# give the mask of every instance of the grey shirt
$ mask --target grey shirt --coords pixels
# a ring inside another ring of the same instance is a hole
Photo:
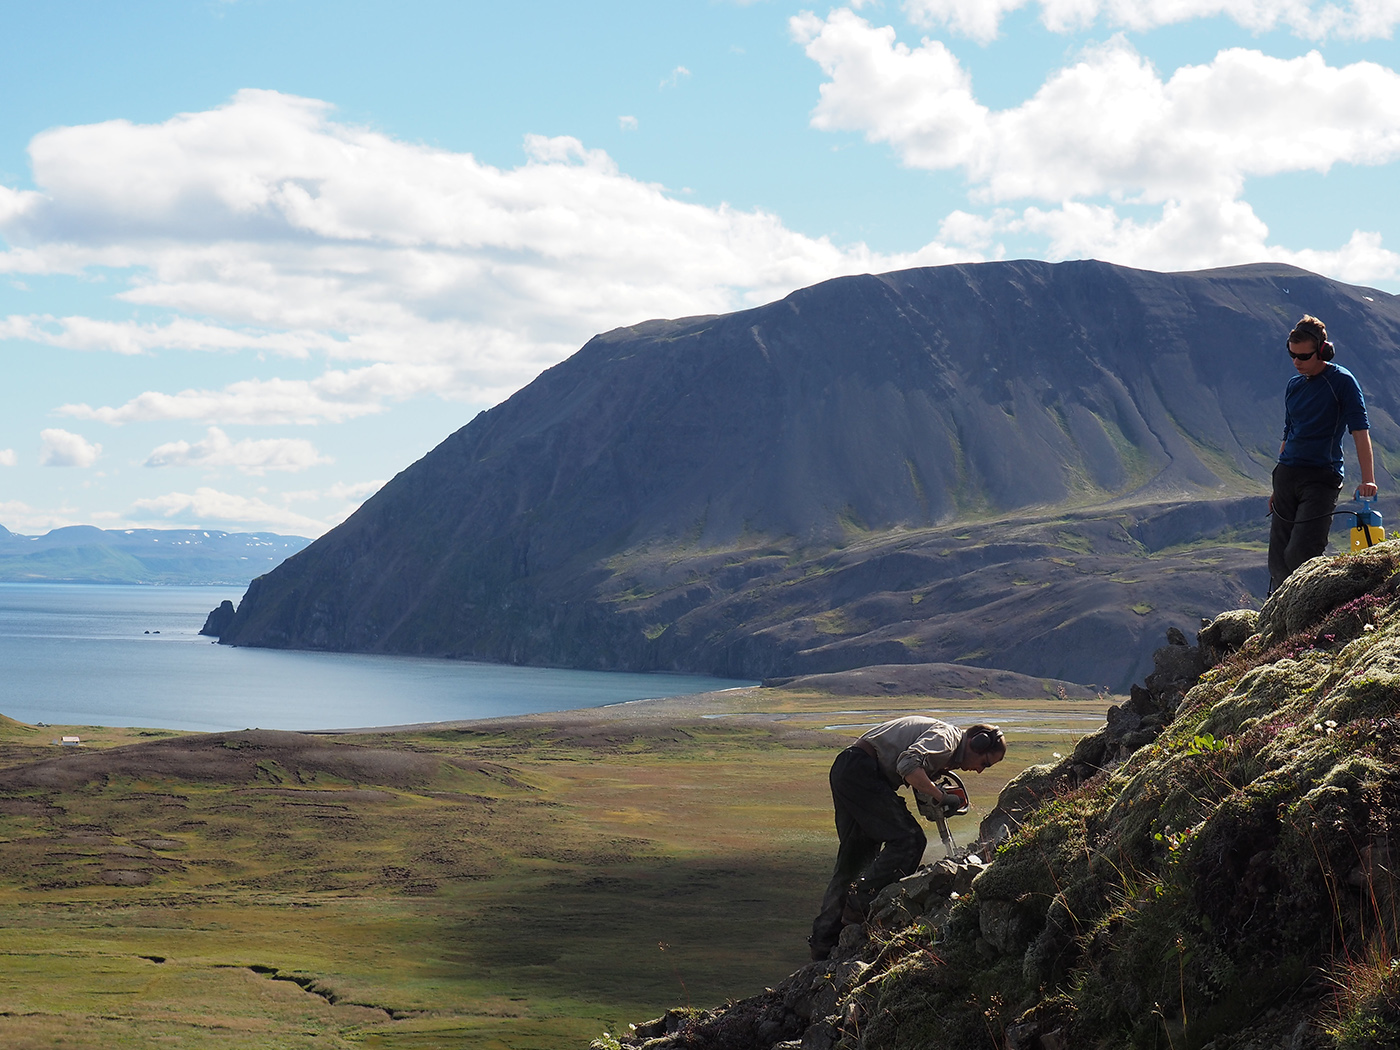
[[[882,773],[891,784],[897,787],[905,782],[904,778],[916,768],[922,767],[931,777],[958,764],[963,730],[934,718],[923,716],[907,716],[882,723],[861,737],[875,747],[877,762]]]

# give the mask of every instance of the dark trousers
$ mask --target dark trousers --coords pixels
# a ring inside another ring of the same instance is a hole
[[[1273,470],[1273,508],[1268,559],[1272,593],[1304,562],[1323,553],[1326,547],[1332,519],[1342,484],[1342,477],[1331,467],[1303,467],[1278,464]]]
[[[916,870],[926,848],[926,836],[904,800],[880,772],[876,759],[859,748],[851,747],[839,753],[831,769],[830,779],[839,845],[836,864],[809,941],[815,953],[824,953],[837,943],[842,927],[842,917],[851,883],[858,879],[857,890],[863,895],[872,895],[890,883]]]

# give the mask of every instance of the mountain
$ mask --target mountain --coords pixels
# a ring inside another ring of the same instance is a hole
[[[20,535],[0,527],[0,582],[70,582],[184,585],[241,584],[276,567],[283,559],[304,549],[311,541],[305,538],[264,533],[228,533],[220,531],[139,529],[133,530],[103,530],[90,526],[69,526],[38,536]]]
[[[752,677],[836,671],[872,663],[957,662],[1123,688],[1147,667],[1160,632],[1263,592],[1264,500],[1280,431],[1286,331],[1306,311],[1325,318],[1343,361],[1364,385],[1380,456],[1400,447],[1396,422],[1400,377],[1391,350],[1400,335],[1400,299],[1274,263],[1170,275],[1089,262],[1016,262],[929,268],[833,280],[738,314],[650,322],[600,335],[502,404],[483,413],[389,483],[345,523],[251,585],[222,641],[240,645],[426,654],[599,668],[689,669]]]

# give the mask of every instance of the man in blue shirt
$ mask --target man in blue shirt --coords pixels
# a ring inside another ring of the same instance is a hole
[[[1285,395],[1285,423],[1278,463],[1273,472],[1272,517],[1268,563],[1272,594],[1299,565],[1325,551],[1332,518],[1344,478],[1342,434],[1351,431],[1361,471],[1360,496],[1376,496],[1374,462],[1364,398],[1353,374],[1332,362],[1336,350],[1328,340],[1325,325],[1317,318],[1306,314],[1288,336],[1288,351],[1297,373],[1288,382]]]

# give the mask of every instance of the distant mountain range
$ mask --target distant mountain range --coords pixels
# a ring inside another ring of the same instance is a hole
[[[1286,332],[1305,311],[1327,320],[1341,361],[1362,380],[1382,461],[1400,449],[1399,299],[1276,264],[1167,275],[1092,262],[1020,262],[930,268],[833,280],[739,314],[649,322],[602,335],[404,470],[343,524],[251,585],[222,641],[242,645],[430,654],[583,667],[692,670],[753,677],[831,672],[869,664],[955,662],[1121,688],[1146,669],[1167,625],[1195,630],[1199,619],[1263,593],[1264,498],[1281,431]],[[1393,478],[1381,467],[1382,493],[1394,492]]]
[[[140,529],[132,530],[103,530],[89,526],[73,526],[53,530],[42,536],[19,535],[0,526],[0,582],[70,582],[185,585],[244,585],[253,578],[267,572],[312,542],[307,538],[266,533],[228,533],[220,531]]]

